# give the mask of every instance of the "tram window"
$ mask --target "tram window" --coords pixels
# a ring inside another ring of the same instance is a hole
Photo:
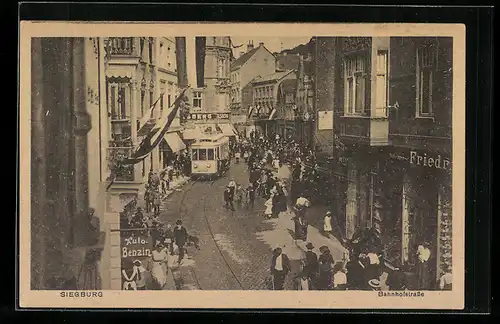
[[[192,149],[192,160],[198,160],[198,149]]]
[[[208,160],[214,160],[214,149],[209,149],[207,150],[208,152]]]
[[[207,150],[205,149],[198,149],[199,153],[199,157],[198,155],[200,161],[204,161],[207,160]]]

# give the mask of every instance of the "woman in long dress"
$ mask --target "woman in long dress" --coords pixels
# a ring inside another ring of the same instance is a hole
[[[153,279],[161,290],[166,283],[167,268],[166,263],[168,259],[167,251],[161,243],[156,246],[156,249],[152,251],[152,268],[151,272]]]

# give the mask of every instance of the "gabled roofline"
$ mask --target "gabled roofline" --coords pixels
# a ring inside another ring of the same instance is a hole
[[[298,71],[294,69],[292,70],[290,70],[281,77],[278,79],[272,79],[264,81],[256,80],[255,81],[256,76],[254,79],[255,80],[250,81],[250,83],[255,84],[257,84],[261,82],[267,82],[275,80],[278,82],[279,82],[285,77],[294,72],[296,73]],[[274,73],[276,73],[275,71]]]
[[[255,55],[260,47],[260,46],[257,47],[253,49],[257,49],[256,50],[245,62],[240,65],[234,66],[230,66],[230,71],[232,72],[237,70],[244,66],[250,59],[252,57]],[[276,57],[273,53],[269,51],[265,45],[261,46],[272,56],[276,59]],[[235,61],[236,62],[238,59],[235,60]]]

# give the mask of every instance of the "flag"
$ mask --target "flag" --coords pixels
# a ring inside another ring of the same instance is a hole
[[[166,114],[159,121],[147,135],[141,143],[138,149],[132,154],[131,158],[125,159],[121,164],[134,164],[138,163],[148,156],[155,147],[159,145],[164,136],[167,132],[179,109],[182,100],[187,88],[185,88],[177,98],[173,104],[173,107],[169,108],[171,110]]]
[[[269,118],[267,119],[271,120],[273,119],[275,114],[276,114],[276,108],[272,108],[271,113],[270,111]]]
[[[252,117],[251,116],[253,112],[254,108],[253,106],[250,106],[248,110],[248,117]]]
[[[162,98],[163,94],[164,93],[162,93],[159,98],[155,101],[147,113],[140,119],[139,124],[139,128],[138,133],[140,133],[142,128],[144,127],[149,120],[153,118],[152,116],[155,108],[160,99]]]

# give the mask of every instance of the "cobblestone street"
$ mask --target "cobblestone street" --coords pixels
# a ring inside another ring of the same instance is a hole
[[[225,177],[212,181],[201,181],[191,182],[184,186],[183,190],[174,192],[164,203],[161,219],[173,225],[177,219],[181,219],[189,234],[200,238],[200,251],[191,246],[187,247],[187,255],[179,267],[177,263],[177,256],[172,256],[169,261],[170,269],[169,275],[173,277],[178,289],[229,290],[246,290],[273,289],[269,270],[273,247],[279,246],[283,248],[283,252],[289,256],[293,270],[287,279],[285,289],[293,289],[292,278],[297,273],[299,261],[303,252],[303,243],[296,245],[293,239],[293,224],[291,212],[282,213],[278,219],[266,220],[263,214],[263,198],[257,199],[254,210],[249,210],[236,206],[236,211],[226,210],[223,206],[223,190],[231,178],[246,186],[248,182],[247,166],[242,163],[232,165],[231,169]],[[343,256],[343,249],[339,243],[322,236],[317,229],[310,227],[309,239],[317,248],[322,245],[329,245],[335,260],[341,260]],[[289,173],[285,168],[278,173],[280,177],[287,177]]]

